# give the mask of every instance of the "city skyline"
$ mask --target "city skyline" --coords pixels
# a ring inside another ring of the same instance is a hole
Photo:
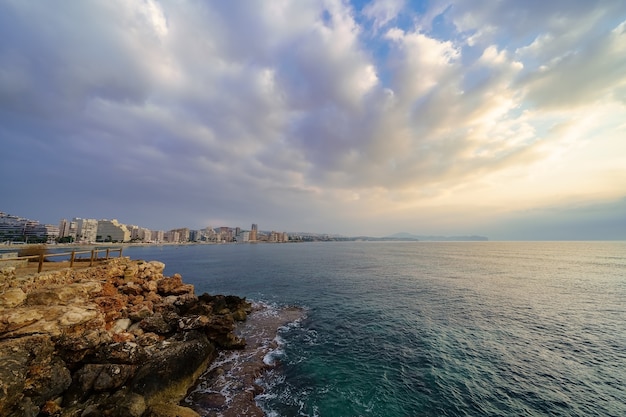
[[[302,238],[302,234],[282,232],[274,230],[261,231],[255,223],[251,224],[250,230],[238,226],[224,226],[214,227],[210,225],[200,229],[191,229],[187,227],[166,230],[160,229],[151,229],[135,224],[120,222],[116,219],[93,219],[78,217],[60,219],[57,224],[43,223],[38,220],[0,211],[0,244],[9,243],[78,243],[115,242],[175,243],[198,242],[238,242],[242,243],[262,241],[271,242],[286,242],[291,238],[297,240]]]
[[[26,0],[0,3],[0,190],[3,211],[53,224],[70,212],[82,213],[87,218],[111,218],[142,223],[146,228],[168,230],[185,225],[196,230],[209,225],[248,225],[251,220],[272,229],[359,236],[383,236],[400,232],[428,235],[484,235],[493,240],[626,240],[626,1],[555,0],[550,2],[427,0],[343,0],[264,2],[203,2],[152,0],[70,2],[64,5]]]

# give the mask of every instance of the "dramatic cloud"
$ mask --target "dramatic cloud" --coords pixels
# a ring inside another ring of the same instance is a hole
[[[492,229],[489,221],[511,221],[511,227],[498,223],[514,237],[519,209],[539,213],[569,201],[600,208],[625,197],[626,181],[626,5],[623,1],[481,2],[379,0],[349,3],[343,0],[260,2],[122,0],[116,1],[73,1],[63,4],[25,0],[0,3],[0,162],[2,210],[52,223],[63,217],[118,217],[121,221],[156,228],[259,224],[268,228],[382,235],[404,230],[416,233],[477,233]],[[602,217],[601,209],[587,212]]]

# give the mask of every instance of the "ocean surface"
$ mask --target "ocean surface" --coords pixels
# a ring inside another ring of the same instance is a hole
[[[134,258],[165,261],[167,274],[182,273],[184,281],[195,284],[197,293],[234,294],[277,307],[296,306],[304,307],[305,317],[292,325],[281,328],[278,347],[273,353],[279,364],[258,381],[266,390],[256,400],[268,416],[378,416],[385,417],[454,416],[626,416],[626,242],[339,242],[325,243],[171,246],[126,248],[124,254]]]

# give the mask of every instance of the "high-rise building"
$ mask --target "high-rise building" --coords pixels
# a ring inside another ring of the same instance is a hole
[[[169,232],[177,232],[178,234],[178,238],[171,242],[176,242],[181,243],[188,242],[190,239],[190,229],[188,228],[181,228],[177,229],[174,229]]]
[[[252,224],[251,229],[249,236],[249,241],[256,241],[258,236],[258,225],[256,224]]]
[[[98,221],[94,219],[90,219],[74,218],[73,220],[76,224],[76,240],[80,242],[94,242],[97,240],[98,230]]]
[[[151,235],[150,240],[156,243],[160,243],[164,241],[164,233],[166,232],[159,230],[155,230],[151,232]]]
[[[59,237],[64,237],[69,236],[70,223],[71,222],[66,219],[62,219],[59,223]]]

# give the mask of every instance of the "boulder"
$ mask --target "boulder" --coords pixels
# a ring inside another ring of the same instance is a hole
[[[176,295],[177,291],[183,284],[181,276],[179,274],[175,274],[171,277],[167,277],[160,279],[157,283],[158,293],[165,296],[170,295]]]
[[[167,321],[165,319],[161,313],[157,313],[153,315],[145,318],[139,323],[141,329],[146,332],[150,332],[158,334],[166,334],[171,333],[175,328]]]
[[[137,371],[131,383],[131,388],[133,392],[143,395],[151,403],[163,402],[161,397],[166,390],[175,393],[174,397],[179,396],[178,400],[182,399],[188,388],[206,368],[210,360],[214,359],[216,352],[215,348],[205,335],[196,331],[186,332],[185,340],[177,340],[169,342],[151,354]]]
[[[5,340],[0,342],[0,356],[2,360],[2,366],[0,366],[0,381],[2,388],[0,392],[0,415],[21,415],[30,415],[33,409],[39,410],[48,400],[61,394],[68,388],[71,382],[70,371],[66,368],[65,364],[56,353],[54,344],[49,336],[37,335]]]

